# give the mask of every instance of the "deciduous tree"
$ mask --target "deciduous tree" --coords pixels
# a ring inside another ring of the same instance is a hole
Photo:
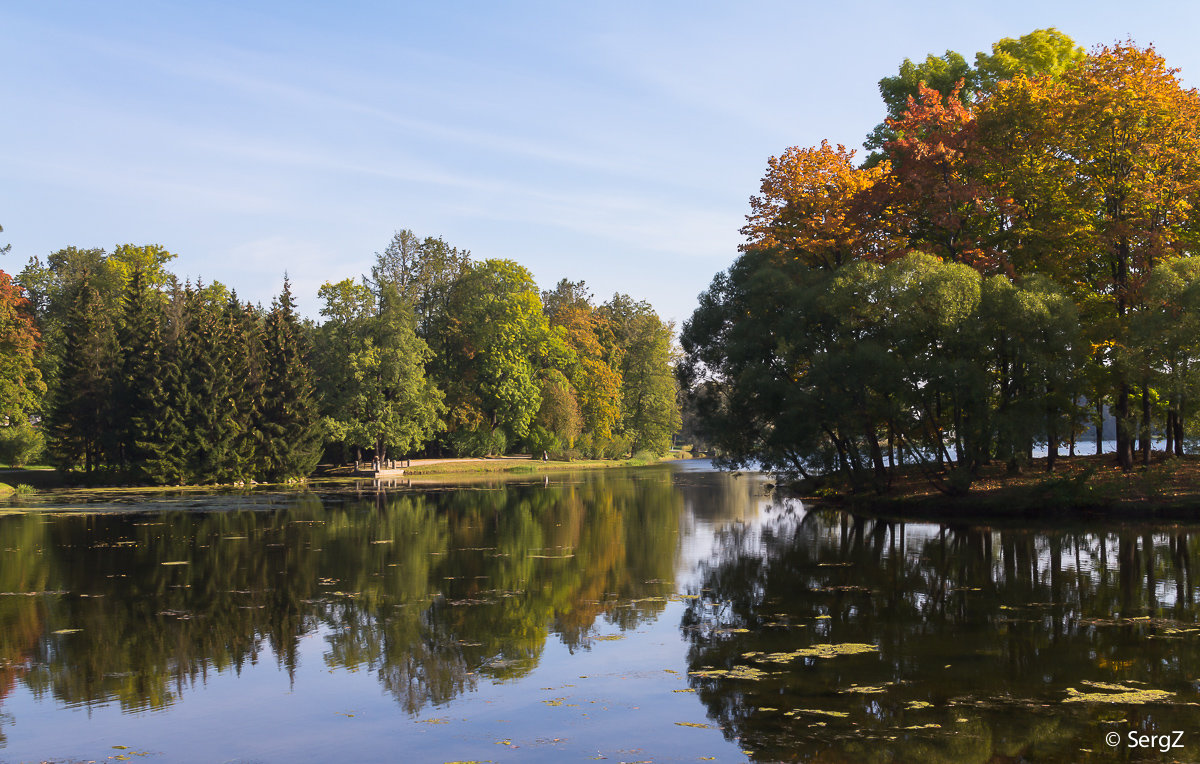
[[[29,413],[38,410],[45,387],[35,361],[40,349],[40,334],[36,326],[32,307],[23,290],[8,274],[0,269],[0,426],[14,426],[26,423]]]

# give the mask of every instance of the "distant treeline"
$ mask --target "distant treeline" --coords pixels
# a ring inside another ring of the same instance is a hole
[[[0,270],[0,462],[24,463],[44,452],[55,466],[109,479],[161,484],[295,480],[309,475],[323,455],[333,459],[385,459],[430,452],[469,456],[523,451],[563,458],[608,457],[666,450],[680,423],[676,383],[670,364],[673,329],[646,304],[620,294],[597,306],[582,282],[565,281],[541,294],[528,271],[510,260],[473,261],[467,252],[404,229],[378,256],[370,275],[321,286],[322,323],[298,317],[288,281],[269,308],[250,305],[221,283],[182,283],[166,269],[174,255],[159,246],[122,245],[112,250],[66,248],[43,260],[33,257],[14,281]]]

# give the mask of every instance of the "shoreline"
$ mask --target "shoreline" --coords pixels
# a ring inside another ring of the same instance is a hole
[[[410,461],[402,476],[379,478],[383,480],[400,479],[410,477],[449,474],[501,473],[514,474],[530,474],[538,472],[582,470],[646,466],[667,461],[667,457],[652,461],[631,458],[623,459],[584,459],[573,461],[538,460],[523,456],[506,456],[499,457],[416,459]],[[348,479],[371,479],[352,474],[353,467],[340,466],[313,473],[307,480]]]
[[[544,462],[523,457],[471,458],[453,458],[430,460],[416,460],[403,476],[377,479],[350,474],[354,467],[320,468],[305,480],[285,483],[223,483],[163,485],[141,484],[99,484],[73,483],[62,479],[60,472],[46,467],[0,469],[0,501],[6,502],[20,496],[14,486],[24,483],[35,487],[34,496],[53,491],[110,494],[161,492],[247,491],[260,489],[310,491],[319,486],[339,483],[354,484],[365,482],[378,482],[384,485],[413,478],[466,477],[527,477],[534,474],[631,468],[662,465],[676,459],[669,455],[654,461],[630,458],[607,460],[550,461]]]
[[[855,493],[843,491],[817,494],[780,486],[781,490],[816,507],[824,506],[898,520],[963,521],[1020,520],[1036,519],[1060,522],[1094,519],[1163,520],[1200,520],[1200,455],[1167,458],[1162,452],[1153,454],[1150,466],[1138,465],[1128,473],[1120,471],[1112,454],[1058,457],[1055,473],[1045,472],[1045,457],[1032,459],[1021,474],[1008,475],[1003,465],[987,465],[965,495],[950,495],[936,490],[914,466],[898,469],[890,492],[876,495],[868,489]]]

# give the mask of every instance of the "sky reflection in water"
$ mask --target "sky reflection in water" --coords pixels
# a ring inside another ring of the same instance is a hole
[[[615,760],[989,761],[1006,755],[1068,762],[1147,753],[1107,747],[1106,732],[1185,730],[1182,748],[1161,758],[1187,760],[1200,756],[1196,684],[1200,657],[1193,566],[1198,541],[1193,527],[1094,526],[1063,531],[888,524],[764,499],[759,478],[650,468],[378,493],[339,486],[296,496],[215,494],[199,498],[118,494],[84,514],[53,512],[55,503],[78,506],[81,496],[40,496],[45,512],[0,515],[0,761],[136,758],[165,761],[468,760],[514,761]]]

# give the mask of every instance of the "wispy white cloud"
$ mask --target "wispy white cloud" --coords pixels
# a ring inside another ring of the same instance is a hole
[[[195,179],[187,179],[172,168],[158,168],[124,160],[95,158],[91,164],[29,156],[8,156],[0,158],[0,166],[11,182],[26,181],[84,193],[90,196],[111,197],[117,193],[128,200],[187,207],[195,213],[231,212],[268,215],[280,212],[283,207],[277,197],[252,191],[244,186],[208,183]]]

